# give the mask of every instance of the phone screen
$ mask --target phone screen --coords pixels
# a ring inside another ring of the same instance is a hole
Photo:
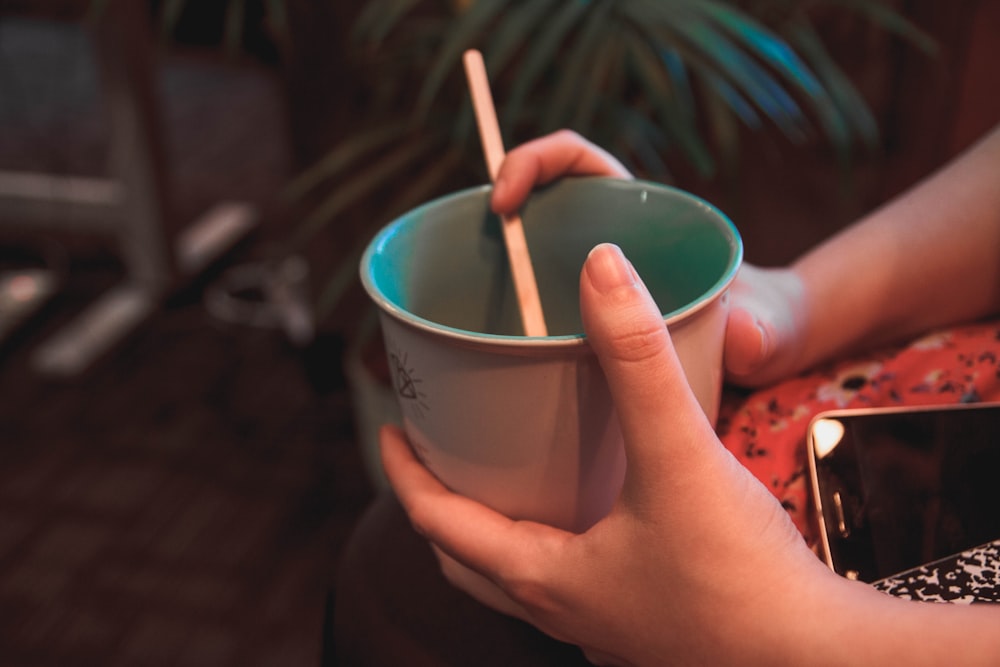
[[[844,576],[872,582],[1000,538],[1000,405],[952,406],[942,408],[850,410],[824,413],[813,420],[809,431],[808,444],[815,503],[828,564]]]

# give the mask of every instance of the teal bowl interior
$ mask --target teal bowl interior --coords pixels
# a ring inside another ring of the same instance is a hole
[[[742,242],[736,229],[722,213],[702,200],[674,188],[648,182],[590,177],[564,180],[533,193],[521,213],[550,337],[579,337],[584,334],[579,311],[579,275],[588,252],[600,242],[619,244],[644,280],[666,319],[716,298],[731,281],[742,259]],[[523,336],[499,220],[489,209],[490,186],[456,192],[412,210],[383,229],[367,248],[361,264],[362,281],[369,294],[384,310],[414,324],[452,334],[492,337]]]

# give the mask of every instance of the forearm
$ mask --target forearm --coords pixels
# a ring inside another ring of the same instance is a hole
[[[835,574],[804,548],[792,554],[787,553],[780,567],[759,567],[756,578],[761,585],[747,587],[754,595],[729,597],[724,608],[712,599],[708,613],[693,615],[701,623],[693,633],[701,638],[699,653],[673,656],[678,663],[752,665],[849,665],[860,667],[901,664],[913,667],[944,665],[982,666],[1000,664],[1000,605],[920,602],[894,597],[862,582],[852,581]],[[669,646],[643,664],[663,664],[671,654]]]
[[[892,597],[861,583],[844,581],[828,582],[830,590],[813,605],[813,618],[805,623],[801,635],[806,640],[790,654],[800,664],[840,664],[863,665],[905,664],[912,666],[952,664],[970,665],[996,665],[1000,659],[1000,605],[966,605],[909,601]],[[797,653],[803,648],[815,654],[811,657]]]
[[[1000,128],[945,169],[816,248],[792,265],[804,285],[807,311],[804,315],[807,345],[799,364],[802,368],[846,352],[899,339],[938,326],[981,318],[1000,311]]]

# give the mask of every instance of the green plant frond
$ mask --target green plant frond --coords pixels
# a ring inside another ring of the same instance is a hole
[[[229,0],[227,7],[226,16],[224,26],[224,43],[226,52],[229,57],[233,58],[237,56],[239,52],[242,40],[245,11],[245,0]]]
[[[798,105],[781,84],[742,50],[703,19],[689,14],[680,19],[676,14],[660,15],[655,23],[647,16],[632,16],[633,24],[658,53],[672,49],[688,62],[692,70],[700,75],[710,72],[726,79],[769,118],[793,142],[801,141],[805,135],[806,119]]]
[[[821,85],[809,68],[781,38],[750,17],[721,3],[703,1],[694,5],[741,42],[751,54],[758,57],[796,86],[806,97],[812,97],[822,93]]]
[[[370,0],[364,4],[352,26],[351,33],[353,38],[359,41],[366,41],[371,33],[374,22],[384,15],[388,8],[398,2],[407,0]]]
[[[530,42],[526,44],[526,51],[515,80],[508,92],[507,99],[502,102],[507,123],[514,124],[519,122],[521,113],[528,96],[546,71],[551,66],[560,47],[575,24],[586,14],[588,4],[576,0],[562,3],[556,14],[552,16],[541,26],[539,31]]]
[[[671,83],[671,93],[674,97],[679,110],[688,118],[693,120],[697,112],[695,101],[687,68],[684,61],[676,51],[666,47],[659,54],[660,60],[666,71],[668,79]]]
[[[676,86],[670,75],[670,71],[659,57],[653,53],[649,45],[638,39],[629,39],[629,62],[642,89],[646,93],[653,110],[666,133],[671,136],[684,154],[694,165],[699,174],[708,175],[714,172],[714,164],[710,152],[701,140],[695,119],[687,105],[675,92]]]
[[[459,150],[469,146],[480,146],[481,142],[473,110],[470,96],[465,96],[459,105],[450,133],[450,145]],[[484,164],[484,174],[486,173]]]
[[[550,132],[570,124],[578,100],[590,90],[594,92],[602,86],[603,82],[598,75],[599,65],[605,57],[604,43],[613,20],[611,13],[613,2],[609,0],[593,0],[590,4],[591,9],[583,20],[573,39],[570,47],[564,58],[566,66],[561,68],[558,80],[554,82],[555,86],[548,98],[540,132]]]
[[[316,318],[321,320],[327,317],[341,301],[349,289],[355,286],[359,280],[360,262],[369,241],[367,237],[361,242],[357,243],[347,255],[336,264],[336,269],[325,278],[314,303]]]
[[[811,64],[824,82],[825,90],[829,91],[830,101],[825,104],[817,104],[816,110],[833,147],[837,150],[841,161],[845,162],[850,158],[849,149],[855,134],[868,151],[876,151],[879,140],[879,129],[867,103],[845,74],[835,63],[826,50],[820,38],[808,23],[799,20],[789,24],[788,32],[789,38]]]
[[[604,106],[605,94],[603,87],[591,85],[584,88],[580,93],[573,108],[571,117],[562,126],[567,127],[581,134],[586,135],[590,133],[596,118],[600,118],[600,110]],[[604,52],[605,58],[598,60],[592,72],[594,79],[598,81],[606,81],[612,68],[616,65],[608,56],[612,50],[609,46]]]
[[[276,42],[281,48],[283,55],[287,55],[292,42],[291,30],[286,5],[286,0],[266,0],[265,9],[266,14],[265,19],[272,35]]]
[[[406,211],[428,200],[440,193],[442,187],[453,172],[462,163],[463,155],[461,151],[449,150],[444,153],[440,159],[433,162],[394,199],[392,208],[386,212],[386,224]],[[340,301],[348,290],[356,284],[358,277],[358,269],[361,257],[371,238],[371,233],[362,236],[349,254],[347,260],[339,264],[336,272],[327,280],[317,297],[316,308],[320,317],[326,316]]]
[[[290,242],[291,247],[299,247],[309,240],[338,214],[370,195],[386,183],[387,179],[409,169],[413,173],[417,173],[425,163],[424,159],[435,146],[440,154],[439,142],[433,137],[420,137],[406,142],[343,182],[308,215],[300,224]]]
[[[532,36],[535,29],[559,0],[533,0],[517,4],[504,12],[501,21],[492,33],[492,37],[483,52],[484,60],[489,71],[500,72],[506,67],[517,52]]]
[[[831,0],[830,4],[845,7],[865,16],[874,23],[884,29],[901,37],[929,56],[936,56],[940,49],[938,44],[933,37],[910,21],[898,11],[882,2],[869,0]]]
[[[789,139],[798,141],[804,138],[805,119],[799,106],[783,86],[751,57],[744,51],[740,49],[705,22],[695,21],[688,28],[687,33],[717,71],[724,76],[770,118]]]
[[[629,70],[628,59],[629,41],[632,37],[623,24],[619,22],[613,38],[608,47],[610,52],[609,65],[605,74],[606,85],[602,95],[604,106],[612,105],[616,106],[628,98],[632,81]]]
[[[711,72],[704,72],[704,76],[707,86],[717,99],[726,103],[735,116],[745,125],[750,128],[756,130],[762,128],[762,120],[753,107],[729,82]]]
[[[672,180],[669,169],[662,156],[669,150],[670,143],[660,127],[650,120],[649,116],[634,109],[626,107],[619,109],[618,117],[613,119],[615,126],[618,130],[612,144],[622,147],[612,152],[631,170],[642,174],[667,180]]]
[[[161,41],[166,42],[173,33],[176,27],[185,6],[188,0],[164,0],[160,14],[160,37]]]
[[[84,20],[91,23],[101,20],[105,13],[110,0],[92,0],[88,6]]]
[[[452,75],[457,71],[462,71],[461,59],[463,52],[481,40],[484,29],[507,5],[507,0],[476,0],[469,9],[454,20],[448,36],[442,45],[436,58],[418,95],[417,102],[417,115],[421,117],[426,116],[437,94],[447,77]]]
[[[804,138],[807,121],[801,110],[785,89],[759,65],[737,48],[725,37],[721,37],[702,21],[684,22],[682,33],[672,32],[679,27],[675,26],[670,30],[659,30],[648,24],[635,24],[639,31],[645,34],[645,38],[658,53],[671,48],[682,57],[696,77],[704,78],[711,74],[722,78],[727,81],[768,118],[790,141],[797,142]]]
[[[592,76],[592,81],[601,85],[591,85],[584,87],[569,126],[584,135],[592,133],[592,126],[604,120],[601,110],[609,106],[609,100],[624,99],[624,79],[626,67],[625,62],[627,47],[621,27],[617,25],[604,41],[601,51],[601,57],[596,60]],[[595,122],[595,118],[601,119]]]
[[[741,144],[739,130],[739,122],[754,129],[760,126],[760,120],[746,101],[726,82],[716,77],[708,77],[708,84],[701,97],[705,120],[714,143],[716,153],[722,166],[721,171],[726,176],[733,176],[737,171]]]
[[[844,74],[828,55],[820,39],[811,29],[809,24],[801,20],[788,21],[788,32],[800,41],[795,44],[801,48],[801,58],[786,41],[767,31],[751,20],[733,15],[731,11],[720,11],[716,3],[704,3],[715,17],[726,22],[730,29],[755,45],[755,52],[797,88],[814,112],[825,135],[843,160],[848,159],[854,133],[871,149],[877,141],[877,128],[866,103],[856,91]]]
[[[466,156],[464,152],[460,150],[446,148],[435,155],[424,165],[419,173],[393,200],[390,207],[386,208],[387,221],[396,218],[411,209],[435,197],[445,194],[444,190],[448,184],[448,180],[462,164]]]
[[[339,144],[316,163],[302,172],[288,183],[282,193],[282,199],[287,202],[298,200],[321,183],[338,175],[342,170],[355,167],[362,157],[373,155],[380,150],[403,137],[409,131],[406,123],[398,122],[385,124],[363,133],[354,134]]]
[[[362,11],[355,23],[352,33],[354,39],[377,46],[382,43],[385,38],[400,22],[405,16],[419,4],[419,0],[370,0]]]

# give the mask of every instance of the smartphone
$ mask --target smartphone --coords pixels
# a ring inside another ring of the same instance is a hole
[[[829,411],[815,416],[807,430],[807,449],[814,507],[820,529],[821,546],[828,565],[843,576],[871,583],[1000,539],[1000,404],[974,404],[957,406],[858,409]]]

